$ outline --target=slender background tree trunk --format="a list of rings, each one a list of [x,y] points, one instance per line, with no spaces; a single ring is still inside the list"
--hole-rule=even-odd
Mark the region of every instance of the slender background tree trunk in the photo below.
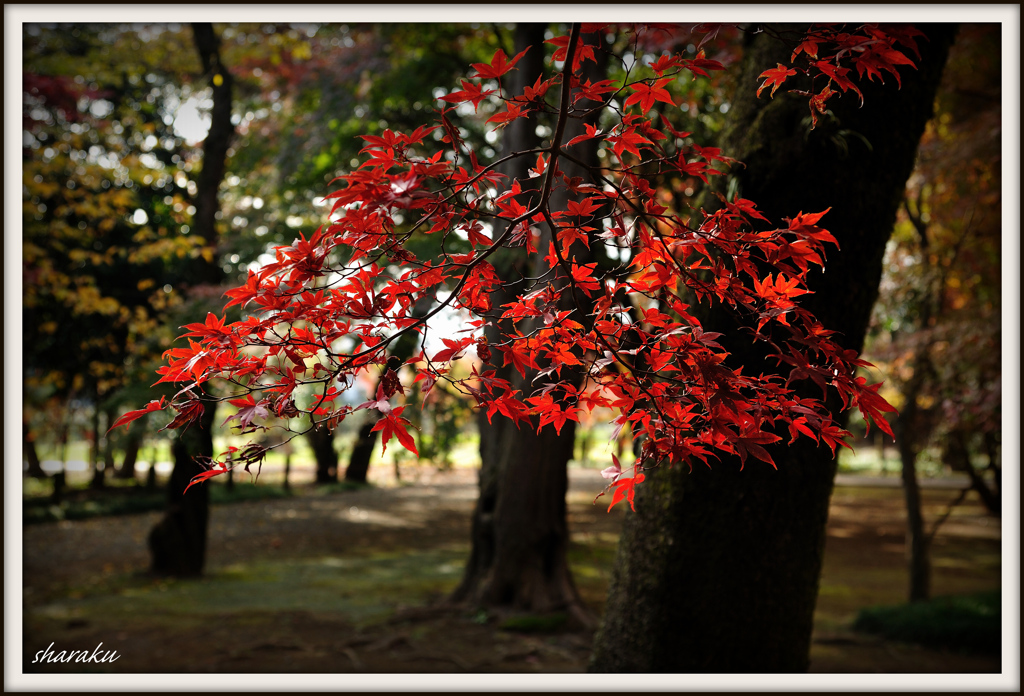
[[[120,468],[116,470],[116,477],[125,480],[135,479],[136,475],[135,468],[143,442],[143,437],[141,428],[129,433],[125,443],[125,449],[124,454]]]
[[[30,427],[27,421],[23,423],[23,443],[28,467],[25,474],[30,477],[42,479],[47,477],[46,472],[42,469],[36,446],[36,434]]]
[[[151,531],[149,539],[153,572],[175,575],[195,575],[202,572],[205,559],[206,527],[209,511],[209,492],[207,486],[195,486],[184,496],[184,490],[191,478],[203,470],[196,457],[213,457],[212,427],[215,421],[216,404],[208,401],[201,421],[181,432],[172,445],[174,465],[168,487],[168,507],[163,518]],[[213,254],[209,260],[196,262],[195,283],[215,285],[223,280],[222,272],[215,259],[217,244],[216,214],[219,209],[218,191],[226,170],[227,153],[235,130],[231,122],[232,76],[221,63],[219,53],[220,41],[210,23],[193,24],[195,42],[206,78],[210,80],[213,93],[210,130],[203,144],[202,168],[198,178],[193,228]]]
[[[336,483],[338,479],[338,465],[339,461],[338,454],[334,446],[334,432],[325,428],[315,428],[308,432],[306,436],[313,452],[316,465],[315,483],[320,484]]]

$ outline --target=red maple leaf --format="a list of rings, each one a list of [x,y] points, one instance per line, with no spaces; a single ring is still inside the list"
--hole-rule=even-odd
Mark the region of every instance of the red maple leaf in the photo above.
[[[651,145],[650,141],[638,133],[635,128],[624,128],[620,135],[607,137],[607,140],[613,144],[613,150],[621,162],[623,152],[628,151],[634,153],[637,157],[641,157],[639,146],[645,144]]]
[[[222,424],[222,426],[233,420],[238,420],[237,426],[242,434],[265,428],[252,425],[253,419],[258,417],[264,419],[269,418],[269,399],[262,399],[259,403],[255,402],[251,394],[243,399],[236,399],[229,402],[233,405],[239,407],[238,412],[229,416]]]
[[[795,61],[797,56],[802,52],[807,54],[810,58],[817,58],[818,44],[820,40],[816,37],[810,36],[804,39],[795,49],[792,54],[790,60]]]
[[[768,452],[760,445],[765,444],[771,444],[782,439],[778,436],[761,431],[751,430],[742,435],[736,437],[731,443],[741,460],[741,470],[749,453],[757,458],[769,464],[774,468],[777,468]]]
[[[777,89],[790,76],[797,74],[796,69],[787,68],[783,63],[778,63],[776,68],[769,69],[760,74],[759,78],[766,78],[757,91],[757,97],[760,97],[763,90],[770,85],[773,86],[769,97],[773,97]]]
[[[667,71],[679,65],[681,59],[676,56],[671,56],[666,54],[661,56],[655,61],[650,66],[655,73],[660,76],[664,74]]]
[[[572,69],[575,71],[579,69],[585,59],[597,63],[594,51],[594,47],[581,43],[577,44],[574,56]],[[558,47],[552,57],[556,61],[565,61],[570,36],[560,36],[545,41]]]
[[[885,70],[895,76],[898,86],[901,86],[899,73],[895,66],[902,65],[908,65],[916,69],[914,62],[902,53],[883,42],[878,42],[863,53],[853,59],[859,76],[868,75],[869,80],[873,81],[876,76],[880,82],[885,82],[881,71]]]
[[[511,363],[520,374],[525,377],[527,369],[540,369],[535,356],[528,343],[521,341],[516,341],[510,346],[497,346],[504,354],[504,361],[503,365],[508,365]]]
[[[635,512],[634,498],[636,485],[645,481],[645,476],[642,472],[633,477],[620,478],[614,481],[611,485],[614,489],[608,511],[610,512],[613,507],[619,502],[625,499],[629,502],[631,509]]]
[[[126,429],[130,429],[130,423],[137,419],[154,411],[161,410],[165,407],[165,399],[162,395],[159,400],[153,400],[149,402],[146,407],[126,413],[116,420],[108,430],[108,433],[118,426],[125,425]]]
[[[724,70],[725,68],[720,62],[705,58],[705,51],[701,49],[693,59],[681,59],[680,65],[695,75],[706,77],[710,77],[708,70]]]
[[[481,101],[487,97],[497,92],[493,89],[484,91],[481,85],[476,84],[467,80],[462,80],[463,90],[454,91],[442,97],[441,100],[451,103],[461,103],[469,101],[473,104],[475,110],[478,108]]]
[[[862,106],[864,101],[863,94],[853,81],[846,77],[851,69],[833,64],[830,60],[814,61],[815,66],[829,77],[844,93],[851,89],[859,96]]]
[[[499,48],[492,57],[490,64],[480,63],[475,63],[471,65],[478,73],[474,76],[485,79],[496,79],[510,71],[513,67],[530,48],[525,49],[514,57],[512,60],[508,60],[506,55],[503,50]]]
[[[533,405],[532,413],[540,416],[537,432],[539,433],[543,426],[549,423],[554,425],[558,434],[566,421],[570,420],[578,422],[578,409],[574,406],[567,403],[564,408],[548,393],[535,397],[531,397],[526,400]]]
[[[574,260],[572,263],[572,276],[574,284],[589,296],[592,292],[600,289],[600,284],[598,280],[593,277],[592,272],[597,269],[597,262],[578,266]]]
[[[409,420],[399,417],[405,406],[396,408],[388,413],[375,424],[371,432],[381,431],[382,455],[386,450],[387,444],[393,435],[397,437],[400,444],[407,450],[420,457],[412,437],[407,431],[405,427],[411,425]]]
[[[235,467],[227,467],[224,463],[216,462],[213,467],[194,476],[184,490],[183,494],[187,492],[192,486],[206,481],[212,478],[226,473]]]
[[[586,134],[577,136],[568,141],[565,147],[568,147],[583,141],[589,140],[602,135],[602,131],[591,124],[585,124]]]
[[[660,101],[675,106],[675,104],[671,96],[664,87],[672,82],[674,78],[664,78],[656,81],[653,85],[647,82],[640,82],[630,86],[635,91],[624,101],[624,108],[636,103],[640,103],[642,113],[645,114],[651,109],[656,101]]]
[[[870,423],[874,423],[881,430],[894,438],[894,434],[883,413],[888,412],[894,412],[898,410],[878,394],[881,383],[869,385],[864,377],[855,377],[855,402],[865,419],[865,433],[870,432]]]

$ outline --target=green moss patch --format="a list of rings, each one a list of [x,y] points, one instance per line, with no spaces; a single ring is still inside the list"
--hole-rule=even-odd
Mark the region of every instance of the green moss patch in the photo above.
[[[968,595],[939,597],[931,600],[889,607],[873,607],[861,610],[853,625],[854,630],[879,635],[888,639],[969,653],[996,655],[1001,651],[1001,595],[999,590]]]

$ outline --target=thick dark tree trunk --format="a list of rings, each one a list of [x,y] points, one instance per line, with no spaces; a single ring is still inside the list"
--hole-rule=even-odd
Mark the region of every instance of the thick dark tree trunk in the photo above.
[[[196,457],[211,457],[213,453],[212,429],[215,413],[215,404],[209,404],[200,421],[179,434],[172,446],[174,464],[167,490],[168,494],[168,506],[162,519],[150,532],[151,571],[158,574],[182,577],[201,575],[204,567],[209,506],[209,489],[207,485],[197,485],[184,492],[193,477],[205,470]]]
[[[326,484],[338,482],[338,454],[334,447],[334,432],[324,427],[322,428],[315,428],[307,433],[307,438],[313,452],[316,465],[316,475],[315,480],[317,484]]]
[[[495,465],[481,469],[480,479],[481,493],[473,519],[473,546],[465,577],[453,598],[483,607],[534,613],[563,613],[578,624],[589,625],[591,620],[578,597],[566,559],[569,536],[566,516],[567,462],[572,456],[574,424],[568,421],[559,436],[553,429],[545,429],[539,435],[524,424],[519,432],[510,427],[502,430],[503,439],[496,444],[503,454]]]
[[[658,468],[637,491],[635,514],[627,513],[602,628],[597,637],[589,669],[604,672],[798,672],[807,670],[813,617],[825,541],[825,528],[836,463],[827,447],[800,441],[790,447],[774,447],[771,453],[779,470],[752,461],[740,472],[738,461],[722,460],[709,469],[701,465]],[[821,123],[809,132],[807,98],[780,92],[772,99],[756,99],[757,77],[765,68],[788,61],[791,48],[762,33],[750,35],[722,151],[746,164],[735,172],[740,196],[753,200],[771,220],[833,208],[821,223],[838,238],[842,250],[829,253],[826,273],[814,273],[806,306],[849,348],[860,351],[879,280],[883,253],[932,103],[953,31],[949,26],[930,25],[917,71],[902,70],[902,90],[890,80],[885,86],[861,82],[866,104],[860,109],[852,92],[833,105],[840,124]],[[736,333],[729,317],[718,311],[708,318],[709,330],[726,331],[722,341],[749,373],[776,368]]]
[[[569,532],[566,516],[567,466],[573,455],[575,423],[567,422],[559,435],[549,426],[537,435],[536,424],[516,426],[499,415],[490,424],[482,413],[478,418],[481,456],[480,494],[473,518],[471,555],[462,581],[452,600],[500,611],[539,613],[563,613],[574,625],[591,626],[594,620],[584,606],[573,583],[567,559]],[[515,34],[515,53],[530,47],[509,87],[516,93],[535,82],[542,71],[544,29],[543,25],[518,25]],[[494,263],[507,283],[491,297],[494,308],[502,305],[523,289],[521,278],[541,276],[546,269],[531,268],[524,254],[509,252]],[[503,148],[506,154],[542,146],[534,121],[520,120],[511,124],[504,135]],[[532,373],[524,378],[501,364],[500,355],[497,363],[488,367],[528,392],[535,386]],[[535,159],[519,158],[504,170],[507,175],[524,180]],[[558,163],[569,176],[590,177],[590,173],[570,162]],[[596,149],[575,150],[580,160],[596,165]],[[570,121],[563,143],[584,130],[578,121]],[[487,327],[488,341],[496,341],[498,332],[495,327]],[[606,55],[598,50],[599,62],[595,72],[603,71]],[[548,248],[548,231],[538,244],[539,249]],[[553,210],[566,204],[552,196]],[[585,321],[586,311],[580,311],[578,320]]]
[[[201,420],[180,432],[172,447],[174,466],[168,486],[168,507],[163,518],[151,531],[149,539],[153,571],[162,574],[188,576],[201,574],[205,560],[206,532],[209,509],[209,491],[206,485],[195,486],[184,496],[184,491],[193,476],[203,471],[195,457],[213,457],[212,429],[216,407],[214,402],[208,402]],[[219,209],[218,191],[226,170],[227,154],[234,131],[231,118],[233,80],[229,71],[222,65],[219,54],[220,42],[210,23],[193,24],[194,42],[202,64],[205,78],[209,80],[213,94],[210,130],[203,144],[203,157],[194,200],[193,231],[203,239],[205,245],[215,251],[218,245],[216,213]],[[220,268],[215,262],[199,260],[194,266],[193,283],[215,285],[224,278]]]
[[[551,555],[550,565],[568,565],[558,556],[559,534],[566,534],[564,518],[549,530],[544,526],[559,518],[559,508],[564,509],[564,465],[557,463],[534,473],[541,478],[516,483],[509,469],[517,465],[528,465],[539,460],[529,446],[535,438],[499,416],[490,422],[482,412],[478,416],[481,463],[478,500],[473,514],[471,538],[472,548],[462,582],[452,596],[453,601],[492,608],[520,608],[530,611],[541,610],[530,602],[548,583],[543,574],[534,577],[532,595],[520,597],[524,585],[516,563],[522,562],[534,575],[538,564],[532,561],[543,554],[538,547],[517,543],[517,556],[510,557],[509,545],[516,533],[515,520],[499,516],[498,508],[506,515],[511,509],[507,498],[521,496],[520,486],[540,482],[552,493],[534,501],[536,506],[557,505],[553,511],[546,509],[537,518],[525,520],[522,540],[534,542],[540,536],[548,536]],[[531,48],[520,62],[509,86],[512,93],[520,93],[525,85],[532,84],[543,72],[543,46],[545,26],[520,24],[515,29],[514,52]],[[504,155],[541,146],[535,118],[516,120],[505,129],[502,142]],[[525,275],[525,255],[516,250],[507,250],[495,255],[495,267],[505,280],[514,282]],[[577,601],[574,591],[559,597],[557,588],[552,590],[546,604],[561,609]],[[526,179],[528,166],[516,159],[504,167],[503,173],[511,177]],[[491,296],[492,306],[498,307],[511,300],[516,291],[507,284]],[[491,366],[501,378],[512,379],[512,367],[502,366],[500,359]],[[488,326],[484,335],[493,343],[500,332],[494,327]],[[516,447],[517,456],[510,456],[509,447]]]

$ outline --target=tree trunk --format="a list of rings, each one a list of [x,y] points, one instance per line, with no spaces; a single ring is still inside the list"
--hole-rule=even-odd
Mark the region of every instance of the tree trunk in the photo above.
[[[208,402],[199,422],[181,431],[171,447],[174,465],[168,486],[168,507],[163,518],[151,531],[149,539],[153,571],[162,574],[189,576],[201,574],[205,561],[206,532],[209,509],[209,491],[206,485],[194,486],[186,496],[182,494],[192,478],[203,470],[195,457],[213,457],[212,430],[216,408],[215,402]],[[218,191],[226,169],[227,154],[234,131],[231,119],[233,78],[221,63],[219,53],[220,42],[210,23],[192,24],[196,49],[199,54],[205,75],[210,80],[213,96],[210,130],[203,144],[202,166],[193,203],[196,209],[192,219],[194,231],[215,254],[218,244],[216,215],[219,208]],[[223,277],[221,269],[215,262],[198,259],[194,265],[194,283],[217,285]]]
[[[92,474],[89,486],[92,489],[101,489],[105,487],[106,462],[104,456],[104,461],[101,466],[100,457],[101,457],[100,446],[101,440],[106,439],[101,436],[99,422],[99,417],[100,413],[98,405],[94,405],[91,422],[92,445],[90,451],[90,467]]]
[[[905,391],[906,402],[896,424],[896,431],[901,462],[901,474],[907,513],[906,548],[909,576],[908,600],[912,602],[927,600],[930,595],[930,563],[928,539],[924,529],[920,489],[916,475],[916,464],[918,452],[915,424],[918,414],[916,384],[920,379],[912,379],[911,388]],[[919,361],[915,369],[920,369]]]
[[[206,470],[196,457],[212,457],[213,451],[212,429],[215,413],[215,405],[211,403],[207,407],[199,422],[181,432],[172,445],[174,464],[168,487],[168,506],[162,519],[150,532],[149,539],[152,572],[162,575],[185,577],[201,575],[204,567],[209,506],[209,486],[202,484],[193,486],[186,495],[185,490],[194,476]]]
[[[573,582],[566,555],[569,539],[565,499],[568,481],[567,466],[573,455],[575,423],[568,421],[559,435],[549,426],[537,435],[536,421],[518,428],[500,415],[489,423],[483,413],[479,417],[481,468],[479,476],[480,492],[472,522],[472,549],[464,576],[451,600],[505,612],[563,613],[573,625],[590,626],[594,620],[583,604]],[[515,53],[532,47],[520,63],[509,88],[518,94],[542,74],[544,26],[521,24],[515,30]],[[523,253],[509,250],[493,263],[506,282],[491,298],[493,307],[501,306],[522,290],[520,278],[541,276],[546,269],[533,268]],[[533,149],[543,144],[536,132],[536,122],[532,119],[515,121],[505,130],[503,149],[505,154]],[[499,362],[486,366],[528,392],[533,384],[533,373],[524,378]],[[525,180],[533,159],[517,158],[502,171],[509,176]],[[558,163],[569,176],[590,177],[590,173],[570,162]],[[582,123],[571,120],[564,141],[583,131]],[[580,159],[596,166],[596,146],[578,155]],[[497,327],[486,328],[488,342],[499,340]],[[606,54],[598,52],[600,63],[594,70],[603,76]],[[550,229],[538,243],[538,249],[547,249]],[[560,207],[553,194],[552,209]]]
[[[155,490],[157,487],[157,476],[156,471],[157,457],[158,455],[156,445],[151,448],[150,464],[146,474],[145,484],[146,490]]]
[[[358,431],[348,465],[345,471],[344,479],[349,482],[360,483],[366,483],[370,464],[374,448],[378,439],[378,432],[371,432],[379,419],[379,412],[375,411],[367,413],[367,422],[362,425]]]
[[[227,155],[234,133],[234,127],[231,121],[233,79],[231,74],[222,64],[219,54],[220,40],[209,23],[193,24],[194,41],[202,63],[204,74],[210,81],[213,97],[210,129],[203,143],[203,153],[202,166],[197,183],[197,192],[193,202],[196,210],[192,220],[195,230],[209,247],[217,248],[216,214],[219,210],[218,192],[226,170]],[[202,264],[205,277],[200,282],[218,283],[222,277],[221,270],[217,263]]]
[[[311,429],[307,434],[307,438],[313,451],[316,464],[316,476],[315,480],[317,484],[337,483],[338,479],[338,455],[334,447],[334,432],[325,427]]]
[[[56,472],[52,479],[53,483],[53,489],[51,495],[51,503],[58,506],[63,502],[66,483],[66,472],[63,470]]]
[[[999,494],[999,480],[997,475],[995,482],[995,490],[987,483],[971,461],[965,433],[959,429],[947,434],[943,455],[945,462],[955,470],[966,473],[973,489],[979,496],[983,504],[990,514],[997,517],[1001,516],[1001,502]],[[989,466],[992,467],[993,458],[990,450],[989,455]]]
[[[135,468],[143,440],[141,429],[137,432],[129,433],[125,446],[125,451],[121,466],[116,472],[116,478],[125,480],[134,479],[136,478]]]
[[[36,446],[36,435],[31,429],[27,421],[23,423],[23,444],[28,467],[26,471],[26,475],[32,478],[45,479],[47,476],[41,465]]]
[[[480,435],[479,495],[473,514],[470,555],[463,578],[452,598],[455,602],[490,608],[511,608],[537,612],[579,604],[578,596],[571,587],[563,549],[567,534],[564,513],[566,472],[553,453],[535,449],[540,442],[535,432],[516,429],[509,420],[499,417],[489,423],[481,411],[476,417]],[[509,89],[516,94],[544,73],[544,26],[519,24],[515,27],[514,52],[530,48],[518,65],[519,70],[510,75]],[[541,146],[536,117],[516,120],[506,128],[502,142],[503,155]],[[495,269],[509,281],[525,275],[525,256],[519,250],[505,250],[495,255]],[[532,497],[530,516],[512,504],[514,499],[531,496],[524,486],[536,485],[543,494]],[[521,158],[508,163],[501,171],[511,177],[525,179],[528,166]],[[490,298],[496,308],[509,301],[516,292],[506,284]],[[504,379],[512,380],[512,367],[498,362],[486,365]],[[532,469],[535,478],[520,480],[515,475],[519,467]],[[486,327],[484,335],[490,343],[498,340],[498,328]],[[539,467],[542,452],[549,454],[545,467]],[[537,544],[546,542],[547,550]]]
[[[365,421],[358,431],[344,476],[345,481],[356,483],[366,483],[373,452],[378,440],[378,432],[372,431],[382,415],[377,409],[368,409],[365,417]],[[389,363],[397,360],[400,364],[406,362],[419,347],[416,333],[402,335],[393,345],[390,352]],[[414,307],[412,313],[413,317],[423,317],[429,311],[431,300],[421,298]],[[372,399],[380,387],[382,377],[378,379],[370,393]],[[399,474],[399,466],[396,459],[395,468],[396,478]]]
[[[836,464],[829,448],[805,440],[770,450],[779,470],[752,461],[740,472],[738,460],[723,459],[712,467],[660,467],[636,491],[636,513],[627,513],[602,627],[596,639],[589,669],[601,672],[798,672],[807,670],[813,617],[825,541],[825,527]],[[832,106],[840,125],[823,121],[809,132],[807,98],[780,92],[774,99],[756,99],[757,77],[765,68],[788,61],[791,48],[762,33],[750,34],[722,151],[746,164],[735,171],[738,195],[754,201],[770,220],[833,208],[822,222],[838,239],[841,249],[829,253],[826,273],[812,273],[807,306],[845,347],[860,351],[880,278],[883,253],[932,103],[953,31],[950,26],[928,25],[918,70],[901,70],[902,85],[860,82],[866,100],[862,109],[851,92]],[[715,310],[705,330],[725,332],[721,341],[747,373],[778,369],[738,336],[728,314]],[[871,149],[850,132],[864,136]]]
[[[510,427],[502,429],[503,439],[495,444],[504,455],[482,467],[480,474],[480,496],[473,517],[471,556],[462,583],[453,596],[453,600],[487,608],[535,613],[564,613],[578,624],[589,625],[591,620],[581,602],[573,582],[566,558],[569,536],[566,514],[567,462],[572,456],[574,425],[570,420],[558,436],[553,429],[545,429],[539,434],[524,424],[519,432]]]
[[[988,462],[988,469],[992,472],[994,491],[997,500],[1001,500],[1001,465],[999,457],[999,446],[998,439],[995,432],[991,431],[985,431],[983,438],[983,442]]]

